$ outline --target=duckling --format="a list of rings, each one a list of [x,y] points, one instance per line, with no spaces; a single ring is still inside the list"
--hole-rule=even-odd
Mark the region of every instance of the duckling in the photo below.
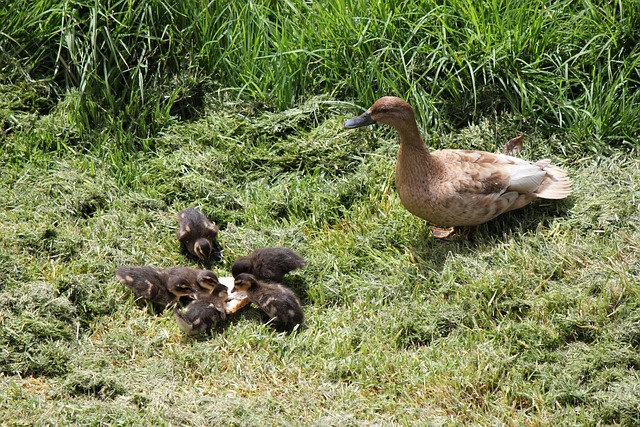
[[[227,297],[227,288],[219,283],[211,290],[211,294],[207,297],[195,300],[188,304],[184,310],[175,309],[174,316],[178,325],[179,329],[188,335],[195,335],[208,332],[216,325],[226,319],[225,305],[225,301]]]
[[[551,164],[547,158],[533,163],[511,156],[480,151],[446,149],[430,152],[421,138],[412,107],[400,98],[387,96],[379,99],[365,112],[359,116],[345,121],[344,126],[349,129],[380,123],[394,127],[400,136],[400,144],[395,171],[395,182],[401,202],[409,212],[428,221],[433,225],[443,227],[475,226],[488,221],[505,212],[521,208],[538,198],[549,199],[564,199],[571,193],[571,183],[565,171]]]
[[[222,259],[223,250],[217,240],[217,235],[220,229],[215,225],[200,211],[194,208],[187,208],[177,214],[179,228],[176,234],[177,239],[180,241],[183,252],[188,257],[200,259],[203,264],[206,268],[210,268],[211,264],[210,259],[213,258],[216,262]]]
[[[246,273],[240,273],[235,278],[235,285],[232,292],[242,291],[246,292],[250,300],[261,308],[271,319],[275,319],[278,323],[287,328],[292,328],[303,323],[304,317],[300,301],[296,294],[290,289],[281,284],[268,282],[257,279],[254,275]]]
[[[166,286],[168,291],[179,297],[188,297],[192,299],[199,299],[208,296],[218,283],[218,277],[213,271],[200,269],[189,267],[172,267],[162,271],[166,277]]]
[[[155,268],[143,266],[121,266],[116,269],[116,277],[129,288],[138,296],[160,306],[165,306],[176,301],[178,297],[167,289],[165,274]]]
[[[242,273],[249,273],[260,279],[268,280],[276,282],[281,282],[284,275],[293,270],[299,268],[303,267],[308,264],[301,256],[290,248],[282,247],[269,247],[255,250],[247,256],[236,259],[233,264],[231,270],[233,276],[236,277]]]

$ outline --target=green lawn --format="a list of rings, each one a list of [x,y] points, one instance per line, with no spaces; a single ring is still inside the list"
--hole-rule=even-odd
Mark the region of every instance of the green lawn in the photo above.
[[[342,118],[353,114],[353,109],[324,102],[312,102],[280,114],[256,112],[245,105],[221,105],[199,121],[175,125],[153,142],[156,148],[131,159],[128,166],[135,176],[127,186],[118,181],[122,172],[106,159],[67,153],[2,166],[0,272],[3,285],[0,299],[3,414],[8,424],[307,425],[542,425],[637,424],[640,401],[639,223],[640,160],[622,152],[608,159],[576,158],[567,161],[554,154],[563,141],[530,135],[522,155],[531,159],[549,155],[569,171],[576,187],[571,198],[560,202],[540,202],[481,226],[473,240],[445,243],[434,241],[426,224],[403,209],[392,184],[397,138],[379,128],[354,132],[341,129]],[[129,263],[159,266],[188,265],[174,237],[176,212],[188,205],[199,206],[224,229],[220,235],[226,256],[214,271],[226,276],[234,258],[264,245],[289,245],[305,255],[310,265],[287,279],[303,299],[307,326],[297,334],[279,334],[263,324],[256,309],[248,309],[211,337],[192,339],[181,335],[170,311],[158,314],[135,299],[114,277],[115,266]],[[439,138],[439,145],[498,148],[515,124],[506,117],[496,123],[483,123]],[[34,137],[26,132],[9,136],[9,141]]]
[[[19,0],[0,10],[0,244],[0,425],[322,426],[505,426],[640,426],[640,108],[640,3],[623,1],[604,5],[566,1],[421,2],[255,1],[235,3],[187,1],[115,2],[109,7],[85,0],[65,2]],[[426,143],[432,148],[465,148],[499,152],[509,138],[527,132],[522,158],[550,158],[569,173],[575,189],[566,201],[540,201],[480,226],[472,240],[435,242],[427,224],[402,208],[393,183],[398,137],[385,126],[346,131],[341,124],[382,95],[399,95],[414,104]],[[263,323],[259,310],[247,308],[210,336],[191,338],[179,332],[171,310],[159,313],[138,300],[115,278],[115,268],[126,263],[164,267],[193,264],[182,256],[175,236],[177,212],[191,205],[201,208],[219,227],[225,257],[213,267],[219,276],[228,276],[232,261],[258,247],[285,245],[306,257],[309,266],[288,275],[286,281],[301,297],[307,325],[297,333],[281,334]]]

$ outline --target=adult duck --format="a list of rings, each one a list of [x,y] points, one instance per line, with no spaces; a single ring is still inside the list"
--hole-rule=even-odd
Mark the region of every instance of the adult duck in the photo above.
[[[395,173],[395,181],[401,202],[409,212],[428,221],[433,225],[441,227],[474,226],[484,223],[505,212],[520,208],[538,198],[549,199],[564,199],[571,193],[571,183],[565,171],[552,165],[550,160],[544,159],[534,163],[511,156],[480,151],[447,149],[430,152],[421,137],[412,107],[401,98],[388,96],[379,99],[365,112],[359,116],[345,121],[344,126],[350,129],[381,122],[396,129],[400,137],[400,144]],[[435,237],[448,237],[447,233],[439,234],[435,228]]]

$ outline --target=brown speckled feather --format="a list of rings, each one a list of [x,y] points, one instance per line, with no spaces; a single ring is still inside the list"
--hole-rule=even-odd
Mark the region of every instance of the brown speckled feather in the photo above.
[[[300,301],[295,292],[282,284],[263,281],[248,273],[241,273],[236,277],[235,284],[236,288],[242,290],[246,291],[250,300],[261,308],[270,318],[275,319],[279,324],[291,328],[304,322],[304,316]]]
[[[176,300],[176,296],[169,292],[166,285],[166,277],[163,272],[154,268],[145,266],[121,266],[116,269],[116,277],[138,296],[151,302],[162,306],[170,304]]]

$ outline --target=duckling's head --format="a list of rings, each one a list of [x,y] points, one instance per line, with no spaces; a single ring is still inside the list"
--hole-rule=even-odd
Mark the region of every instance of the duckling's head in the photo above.
[[[243,273],[250,272],[252,268],[251,261],[249,257],[240,257],[234,261],[231,268],[231,272],[234,278]]]
[[[389,125],[396,128],[415,123],[415,115],[412,107],[405,101],[400,98],[391,96],[387,96],[379,99],[366,111],[361,115],[345,121],[344,124],[345,128],[351,129],[359,127],[366,126],[376,123],[381,123]]]
[[[258,283],[255,277],[251,274],[246,273],[242,273],[235,276],[234,287],[231,291],[231,293],[239,291],[247,292],[250,288]]]
[[[212,271],[208,270],[203,270],[198,273],[197,277],[197,281],[199,285],[203,288],[217,292],[224,290],[226,293],[226,287],[220,283],[218,278],[216,274]]]
[[[208,259],[211,255],[212,251],[212,247],[211,243],[209,239],[203,238],[199,238],[194,244],[194,251],[198,257],[202,260]]]
[[[223,250],[220,244],[214,239],[210,239],[202,237],[196,240],[194,244],[194,251],[197,257],[204,261],[212,258],[216,261],[220,261],[223,256]]]
[[[188,282],[180,280],[172,286],[169,290],[171,293],[178,297],[187,296],[191,295],[193,292],[193,290]]]

